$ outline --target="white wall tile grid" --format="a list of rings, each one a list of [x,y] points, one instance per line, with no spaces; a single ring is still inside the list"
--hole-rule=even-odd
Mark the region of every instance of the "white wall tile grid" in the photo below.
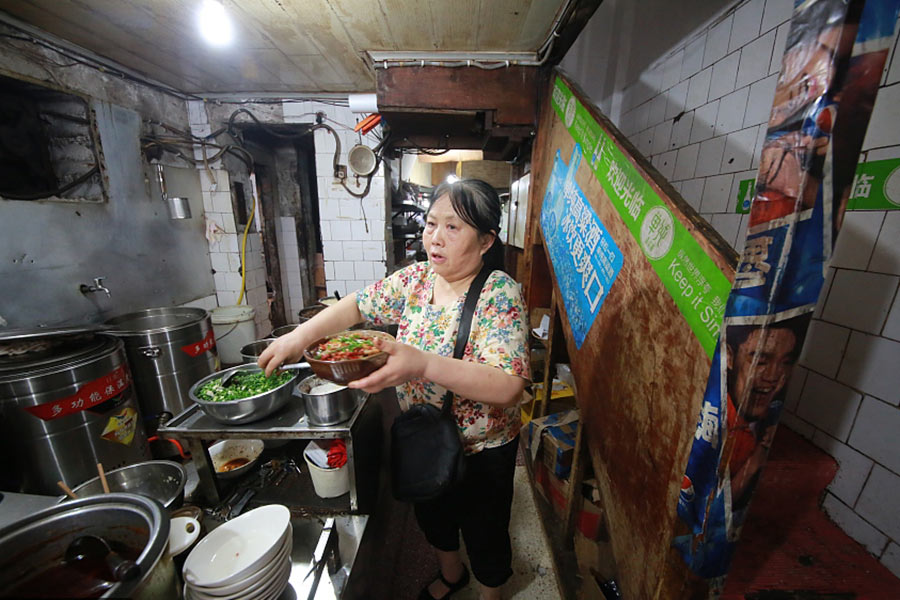
[[[840,467],[823,505],[835,521],[900,577],[900,514],[895,507],[900,489],[900,226],[900,211],[848,212],[801,360],[791,381],[783,422],[834,456]],[[741,248],[748,218],[735,214],[738,182],[754,178],[786,41],[792,9],[792,0],[745,0],[731,5],[712,21],[687,36],[622,90],[621,113],[610,115],[620,128],[687,200],[729,242]],[[900,59],[895,38],[860,160],[869,161],[900,157]]]
[[[385,184],[382,173],[373,177],[369,194],[361,201],[350,194],[333,177],[334,138],[329,131],[315,131],[316,170],[321,229],[326,267],[326,287],[329,295],[337,291],[341,296],[365,286],[386,274],[385,232],[386,226]],[[210,246],[210,263],[215,272],[216,295],[219,306],[236,304],[240,289],[240,242],[242,231],[237,231],[232,210],[228,173],[215,163],[211,172],[201,171],[201,180]],[[282,103],[281,117],[285,123],[314,123],[316,113],[324,112],[327,123],[337,130],[341,141],[341,161],[346,163],[346,151],[360,142],[373,147],[377,142],[373,135],[361,137],[351,130],[359,116],[342,107],[311,101],[298,102],[286,100]],[[300,309],[308,303],[302,296],[297,248],[293,219],[278,219],[278,238],[288,321],[294,321]],[[262,335],[271,330],[261,238],[257,232],[248,236],[246,300],[256,311],[257,334]],[[211,129],[203,102],[188,102],[192,131],[197,135],[207,135]],[[362,191],[365,181],[351,177],[347,184],[356,191]],[[335,263],[346,261],[356,268],[335,270]],[[279,121],[277,111],[267,109],[266,120]],[[197,158],[204,158],[197,150]]]
[[[386,275],[385,241],[386,237],[386,216],[385,183],[383,173],[373,176],[369,194],[361,201],[350,194],[331,176],[334,148],[334,137],[324,129],[314,132],[315,138],[320,220],[326,273],[326,285],[329,296],[336,291],[342,296],[359,289]],[[311,113],[321,109],[326,113],[329,124],[336,128],[341,136],[342,154],[360,142],[359,135],[351,130],[358,117],[345,107],[309,103]],[[360,191],[366,182],[361,179],[359,186],[352,176],[347,184],[356,191]],[[361,141],[371,147],[378,143],[371,135]],[[309,121],[309,115],[297,120]],[[359,265],[359,271],[353,270],[353,265]],[[290,119],[286,110],[285,121]]]

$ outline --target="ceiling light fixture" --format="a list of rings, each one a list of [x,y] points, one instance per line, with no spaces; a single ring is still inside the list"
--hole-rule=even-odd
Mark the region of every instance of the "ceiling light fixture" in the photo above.
[[[203,0],[198,16],[198,23],[201,35],[206,42],[212,46],[220,47],[228,45],[233,40],[233,28],[231,20],[224,7],[218,0]]]

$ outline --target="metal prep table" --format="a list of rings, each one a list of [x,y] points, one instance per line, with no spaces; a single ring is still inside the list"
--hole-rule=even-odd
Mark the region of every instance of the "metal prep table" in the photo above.
[[[197,491],[205,502],[215,506],[222,500],[221,485],[212,467],[207,448],[210,442],[231,438],[272,440],[323,439],[344,439],[347,450],[349,483],[349,498],[344,496],[332,499],[322,499],[315,495],[307,468],[303,470],[305,484],[296,489],[297,496],[291,499],[291,503],[313,513],[324,514],[367,512],[374,503],[377,492],[382,437],[381,410],[379,403],[370,400],[370,395],[360,390],[354,390],[357,400],[356,409],[348,421],[330,426],[317,426],[309,424],[301,401],[294,399],[274,415],[259,421],[243,425],[224,425],[210,418],[195,404],[160,427],[158,433],[162,437],[179,439],[187,444],[198,472],[199,482]]]
[[[345,439],[348,460],[349,493],[337,498],[323,499],[315,495],[305,462],[292,487],[260,491],[253,502],[258,504],[281,503],[291,509],[294,532],[293,563],[288,590],[281,597],[302,598],[341,598],[347,589],[369,518],[377,499],[382,437],[381,405],[363,391],[354,391],[357,397],[356,409],[348,421],[332,426],[315,426],[309,424],[300,401],[296,398],[274,415],[252,424],[227,426],[211,419],[195,404],[160,427],[158,433],[162,437],[179,439],[188,446],[198,472],[199,482],[195,493],[212,507],[222,502],[224,487],[214,473],[207,449],[209,442],[230,438],[280,440]]]

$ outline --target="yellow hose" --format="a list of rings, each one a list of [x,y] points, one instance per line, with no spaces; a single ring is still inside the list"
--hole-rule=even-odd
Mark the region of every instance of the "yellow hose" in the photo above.
[[[256,199],[256,189],[255,182],[251,182],[251,185],[253,201],[250,216],[244,230],[241,247],[241,267],[242,277],[240,294],[236,305],[240,305],[244,297],[246,280],[246,244],[249,231],[255,215]],[[251,173],[251,178],[255,175]]]

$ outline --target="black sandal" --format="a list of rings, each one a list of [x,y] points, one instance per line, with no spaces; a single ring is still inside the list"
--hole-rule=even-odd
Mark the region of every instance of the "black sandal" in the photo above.
[[[451,595],[467,586],[470,580],[469,572],[464,563],[463,566],[464,572],[457,582],[453,583],[446,580],[439,570],[437,576],[419,593],[418,600],[445,600],[451,597]],[[439,579],[449,590],[446,594],[439,598],[434,598],[430,593],[428,588],[435,579]]]

